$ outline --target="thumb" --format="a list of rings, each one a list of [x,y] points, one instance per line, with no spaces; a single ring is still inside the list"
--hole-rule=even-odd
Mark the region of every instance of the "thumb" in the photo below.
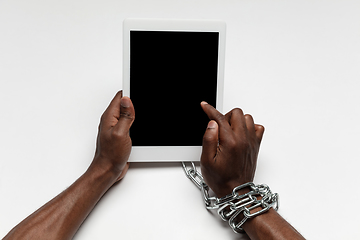
[[[118,122],[114,128],[115,131],[119,134],[121,135],[128,134],[130,128],[135,118],[135,113],[133,105],[131,100],[127,97],[123,97],[121,98],[120,107],[120,116]]]
[[[203,137],[202,151],[201,160],[202,164],[206,161],[211,161],[216,156],[218,145],[218,125],[216,121],[212,120],[208,123],[208,124],[207,128]]]

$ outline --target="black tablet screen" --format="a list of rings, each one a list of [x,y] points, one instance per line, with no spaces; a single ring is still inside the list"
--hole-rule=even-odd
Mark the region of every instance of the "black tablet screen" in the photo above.
[[[201,146],[202,138],[209,120],[201,108],[200,102],[205,101],[216,107],[218,54],[219,32],[186,32],[164,31],[130,31],[130,95],[135,108],[135,120],[130,130],[133,146]]]

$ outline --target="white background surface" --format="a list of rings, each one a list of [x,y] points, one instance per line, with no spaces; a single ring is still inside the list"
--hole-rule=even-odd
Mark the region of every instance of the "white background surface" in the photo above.
[[[266,129],[260,154],[255,182],[268,184],[281,198],[280,213],[308,239],[356,239],[360,235],[357,204],[360,200],[359,185],[359,150],[360,116],[359,112],[360,48],[360,2],[356,0],[261,1],[230,0],[212,1],[187,0],[179,1],[101,0],[80,1],[0,0],[0,189],[0,236],[4,236],[13,226],[67,187],[86,170],[93,156],[99,118],[116,92],[122,85],[122,20],[128,17],[162,18],[221,19],[227,23],[227,37],[225,71],[225,112],[237,106],[252,114],[256,122],[264,125]],[[133,163],[125,179],[109,191],[81,227],[74,239],[240,239],[217,216],[205,210],[198,190],[185,176],[179,163]]]

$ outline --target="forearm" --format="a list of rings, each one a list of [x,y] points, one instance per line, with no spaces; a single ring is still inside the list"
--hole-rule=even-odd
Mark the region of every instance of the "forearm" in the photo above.
[[[262,239],[271,240],[293,239],[295,240],[306,239],[300,235],[295,229],[274,210],[275,209],[270,208],[270,210],[265,213],[248,220],[244,223],[243,228],[248,235],[252,240],[264,240]]]
[[[94,207],[103,195],[112,185],[115,181],[118,175],[109,170],[91,167],[74,183],[70,187],[32,214],[11,230],[4,240],[15,239],[71,239],[84,220]]]

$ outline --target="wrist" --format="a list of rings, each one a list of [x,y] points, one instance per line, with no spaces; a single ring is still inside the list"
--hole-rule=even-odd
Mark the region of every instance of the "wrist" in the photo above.
[[[103,159],[99,157],[95,157],[92,163],[86,172],[98,178],[110,181],[111,185],[116,182],[117,178],[121,175],[122,170],[116,167],[112,164],[104,159]]]
[[[243,184],[235,184],[237,185],[232,184],[234,185],[225,186],[216,190],[213,189],[214,192],[217,197],[220,198],[230,194],[232,194],[234,188],[239,186]],[[253,190],[249,187],[245,187],[237,191],[238,195],[242,195],[248,193]]]

